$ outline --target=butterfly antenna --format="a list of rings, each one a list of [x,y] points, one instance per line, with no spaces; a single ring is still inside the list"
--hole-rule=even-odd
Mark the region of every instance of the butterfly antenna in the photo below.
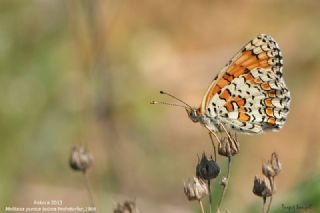
[[[192,107],[188,104],[180,99],[166,92],[162,91],[160,91],[160,94],[162,94],[172,97],[174,99],[175,99],[184,104],[189,108],[191,109]]]
[[[187,107],[183,105],[181,105],[170,103],[165,102],[151,101],[150,104],[162,104],[167,105],[180,107],[185,108]]]

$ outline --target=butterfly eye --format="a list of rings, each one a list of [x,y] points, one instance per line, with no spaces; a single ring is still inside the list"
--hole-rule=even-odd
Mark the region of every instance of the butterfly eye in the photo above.
[[[191,110],[189,113],[189,115],[192,119],[194,116],[194,111]]]
[[[190,119],[194,122],[199,122],[199,117],[197,113],[197,110],[195,109],[193,109],[188,112]]]
[[[193,117],[198,117],[197,112],[196,110],[192,110]]]

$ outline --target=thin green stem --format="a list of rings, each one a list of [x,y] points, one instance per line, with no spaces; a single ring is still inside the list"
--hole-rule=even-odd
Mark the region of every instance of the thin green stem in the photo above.
[[[270,196],[272,197],[270,197],[267,209],[266,213],[269,213],[272,201],[273,195]]]
[[[210,206],[209,210],[210,208],[210,213],[212,213],[212,197],[211,188],[211,184],[210,180],[208,180],[208,184],[209,196],[209,208]]]
[[[226,191],[227,189],[230,176],[231,159],[231,158],[229,155],[228,160],[227,176],[227,181],[223,186],[223,190],[218,204],[217,213],[221,211],[220,210],[221,204],[225,196]]]
[[[200,199],[199,202],[201,208],[201,212],[204,213],[205,213],[202,201]]]
[[[263,197],[263,202],[262,213],[265,213],[265,207],[266,201],[266,197]]]

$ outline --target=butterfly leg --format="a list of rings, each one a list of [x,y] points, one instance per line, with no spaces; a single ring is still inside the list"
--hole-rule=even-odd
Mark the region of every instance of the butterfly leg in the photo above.
[[[237,152],[239,152],[239,143],[237,141],[236,133],[233,138],[230,133],[225,127],[222,123],[220,124],[222,128],[226,134],[228,138],[228,140],[230,144],[231,149]]]
[[[214,161],[216,161],[216,147],[213,139],[212,134],[213,133],[209,132],[209,136],[212,144],[213,145],[214,153]]]
[[[208,130],[211,135],[210,137],[213,135],[218,142],[219,143],[221,143],[221,141],[216,132],[212,131],[211,129],[206,126],[205,126],[207,130]]]

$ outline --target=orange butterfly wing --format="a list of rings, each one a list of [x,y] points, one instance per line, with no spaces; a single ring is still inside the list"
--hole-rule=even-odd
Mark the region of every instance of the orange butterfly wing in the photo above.
[[[277,95],[273,89],[274,88],[283,88],[285,95],[286,106],[280,106],[283,107],[289,106],[290,95],[282,79],[282,69],[283,65],[282,56],[278,45],[271,36],[261,34],[246,44],[231,60],[220,72],[215,78],[209,87],[203,99],[198,112],[201,115],[205,115],[210,110],[209,103],[222,105],[222,102],[214,103],[212,99],[218,95],[219,101],[223,99],[223,111],[224,115],[234,111],[238,112],[237,117],[231,116],[235,121],[246,122],[252,121],[252,115],[247,113],[248,105],[245,95],[241,96],[235,96],[235,91],[232,91],[230,85],[236,79],[240,77],[240,76],[244,78],[245,83],[253,87],[258,87],[264,94],[267,97],[264,101],[263,106],[265,111],[259,114],[265,114],[268,119],[264,122],[271,126],[275,126],[277,119],[273,113],[273,108],[267,107],[272,105],[271,100]],[[270,78],[279,82],[279,87],[275,87],[269,79],[265,80],[265,78]],[[254,76],[256,72],[261,73],[260,77],[259,74]]]

